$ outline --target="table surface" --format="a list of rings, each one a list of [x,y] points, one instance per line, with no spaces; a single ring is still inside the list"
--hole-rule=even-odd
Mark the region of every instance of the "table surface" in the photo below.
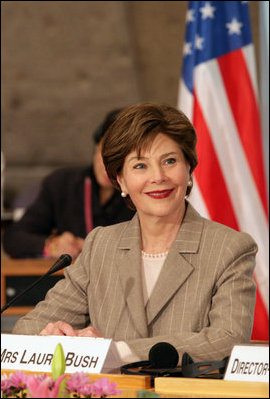
[[[5,255],[1,256],[1,274],[8,275],[40,275],[45,273],[55,263],[56,259],[47,258],[21,259],[17,259],[11,258]],[[60,273],[56,272],[55,274],[63,274],[63,271],[60,271]]]
[[[150,387],[150,376],[131,376],[115,374],[88,374],[93,382],[103,377],[107,377],[112,382],[117,382],[117,387],[121,392],[118,398],[137,398],[139,390],[143,390],[145,394],[157,393],[162,398],[269,398],[269,383],[263,383],[215,380],[196,378],[183,378],[163,377],[155,378],[154,387]],[[14,372],[16,370],[1,370],[1,374]],[[31,374],[32,372],[27,371],[26,374]],[[45,374],[51,375],[50,372]]]

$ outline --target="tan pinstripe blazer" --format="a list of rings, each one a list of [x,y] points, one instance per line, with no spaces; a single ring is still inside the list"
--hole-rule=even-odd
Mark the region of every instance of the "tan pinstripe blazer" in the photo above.
[[[19,334],[37,334],[51,321],[65,320],[75,328],[83,328],[90,323],[107,338],[126,341],[133,351],[143,360],[148,359],[148,351],[155,343],[163,341],[169,342],[177,348],[181,357],[186,350],[196,361],[205,360],[218,360],[229,354],[234,344],[249,341],[252,329],[256,289],[253,274],[257,245],[247,233],[240,233],[222,225],[202,218],[189,203],[177,237],[167,257],[162,270],[146,307],[143,302],[141,271],[140,228],[137,214],[131,221],[107,227],[98,227],[87,236],[83,250],[75,263],[66,269],[65,278],[59,282],[48,293],[45,300],[39,303],[34,310],[30,312],[16,323],[13,332]]]

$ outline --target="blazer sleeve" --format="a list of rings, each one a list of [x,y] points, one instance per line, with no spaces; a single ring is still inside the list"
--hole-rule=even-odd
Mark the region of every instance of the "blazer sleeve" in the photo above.
[[[239,233],[238,240],[227,245],[222,257],[222,261],[216,279],[215,285],[213,289],[210,308],[208,315],[209,324],[198,331],[189,331],[178,333],[168,334],[164,333],[151,338],[134,339],[127,342],[132,351],[138,355],[142,360],[146,360],[150,349],[155,343],[162,342],[169,342],[177,349],[180,356],[179,360],[181,364],[182,355],[186,352],[196,361],[219,360],[229,355],[234,345],[249,342],[252,330],[256,295],[256,285],[253,276],[257,246],[253,239],[246,233]],[[178,310],[176,310],[175,317],[179,317]]]
[[[89,265],[92,241],[99,228],[95,228],[88,236],[85,241],[85,250],[83,250],[74,263],[65,269],[64,274],[65,278],[57,282],[54,287],[49,290],[44,300],[39,302],[33,310],[18,320],[13,329],[12,333],[17,334],[21,334],[32,335],[39,334],[42,329],[50,322],[55,322],[59,320],[65,321],[73,326],[74,329],[80,329],[85,327],[90,324],[89,310],[88,306],[87,287],[89,283],[89,268],[86,266]]]

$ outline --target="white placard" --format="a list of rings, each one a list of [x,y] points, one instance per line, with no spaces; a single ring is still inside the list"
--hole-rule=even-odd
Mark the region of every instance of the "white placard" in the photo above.
[[[80,372],[93,373],[116,373],[119,369],[121,362],[114,342],[110,339],[82,337],[54,336],[23,335],[7,334],[1,334],[1,369],[26,370],[40,372],[51,372],[51,362],[57,344],[61,343],[64,351],[66,362],[66,373]]]
[[[224,378],[224,380],[242,381],[259,382],[269,382],[269,345],[256,345],[251,344],[247,345],[235,345],[232,350]]]

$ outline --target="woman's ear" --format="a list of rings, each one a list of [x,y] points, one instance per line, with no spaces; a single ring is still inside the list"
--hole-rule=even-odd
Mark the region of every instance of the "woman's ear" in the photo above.
[[[117,175],[117,181],[122,191],[124,191],[124,188],[123,179],[121,175]]]

